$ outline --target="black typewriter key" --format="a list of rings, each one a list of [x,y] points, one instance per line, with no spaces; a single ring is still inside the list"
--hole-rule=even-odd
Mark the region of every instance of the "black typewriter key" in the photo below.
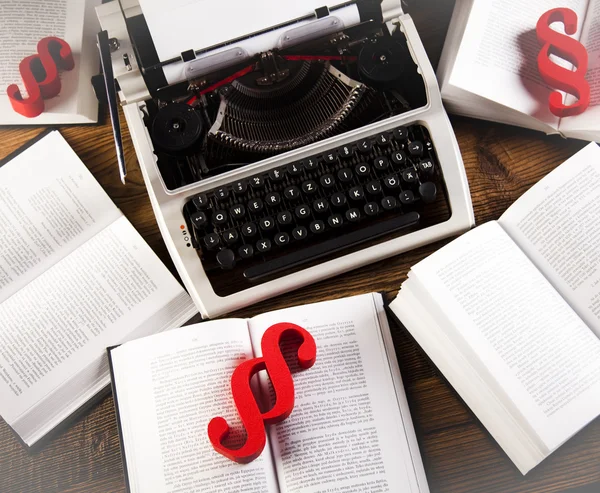
[[[360,210],[356,208],[353,208],[348,210],[345,214],[346,218],[349,222],[358,222],[360,219],[361,215]]]
[[[395,129],[393,133],[395,138],[401,141],[404,141],[408,139],[408,131],[406,127],[399,127]]]
[[[238,232],[234,229],[230,229],[223,232],[222,235],[224,241],[227,245],[231,245],[235,244],[238,240],[239,236]]]
[[[387,158],[385,157],[378,157],[373,162],[375,169],[382,171],[387,169],[389,166],[389,162]]]
[[[247,223],[242,227],[241,231],[243,236],[248,237],[252,237],[256,235],[257,233],[257,228],[255,224],[253,223]]]
[[[290,225],[292,222],[292,214],[288,211],[284,211],[277,214],[277,222],[282,226]]]
[[[253,189],[260,189],[264,187],[264,181],[262,177],[263,176],[255,176],[250,179],[250,183]]]
[[[201,193],[192,199],[193,204],[199,209],[203,209],[209,206],[209,201],[207,195],[203,193]]]
[[[335,184],[335,179],[332,174],[328,174],[321,176],[320,181],[321,185],[325,188],[330,188],[334,186]]]
[[[284,176],[283,170],[279,169],[271,169],[268,174],[271,180],[275,182],[279,182],[279,181],[283,180]]]
[[[370,167],[368,164],[364,163],[359,163],[359,164],[355,166],[355,170],[356,174],[360,177],[364,177],[369,175],[370,173]]]
[[[434,169],[434,165],[432,161],[430,160],[421,160],[418,165],[418,169],[422,172],[428,175],[434,174],[433,173]]]
[[[326,200],[322,199],[318,199],[313,202],[313,210],[317,213],[324,213],[328,211],[329,209],[329,204]]]
[[[248,182],[245,180],[240,180],[242,181],[235,182],[233,185],[233,190],[234,194],[239,195],[240,195],[244,194],[247,190],[248,186]]]
[[[335,152],[333,151],[331,151],[326,153],[322,155],[323,162],[328,163],[334,163],[337,161],[337,157]]]
[[[216,249],[219,246],[220,242],[220,238],[218,234],[216,233],[212,233],[207,235],[206,235],[203,240],[206,247],[210,250]]]
[[[397,175],[392,175],[387,177],[383,180],[385,188],[392,190],[396,189],[400,187],[400,181]]]
[[[309,206],[305,204],[300,204],[302,205],[297,206],[295,210],[295,214],[298,219],[304,219],[310,217],[311,213]]]
[[[284,233],[279,233],[275,235],[274,241],[276,245],[281,246],[283,246],[289,243],[290,239],[289,235],[287,233],[283,232]]]
[[[318,168],[319,162],[316,158],[312,157],[305,160],[301,162],[306,170],[314,170]]]
[[[306,228],[302,226],[297,227],[292,230],[292,235],[295,240],[302,240],[306,238],[308,234],[308,232]]]
[[[269,251],[270,250],[272,245],[270,240],[268,239],[262,239],[257,241],[256,246],[257,250],[261,253],[265,253]]]
[[[365,203],[364,210],[366,215],[370,216],[374,216],[378,214],[380,209],[378,204],[375,202],[370,202],[366,204]]]
[[[435,201],[437,194],[437,189],[436,185],[432,182],[426,182],[421,184],[419,188],[419,193],[424,203],[431,203]]]
[[[201,211],[193,212],[190,216],[192,223],[197,229],[200,229],[207,224],[207,218],[205,213]]]
[[[240,219],[244,217],[245,215],[246,210],[244,206],[240,204],[234,204],[230,209],[230,214],[232,218],[236,219]]]
[[[388,133],[381,133],[383,134],[379,134],[376,138],[376,142],[379,146],[383,147],[388,146],[390,142]]]
[[[320,220],[312,221],[309,227],[313,234],[320,234],[325,231],[325,227],[324,222]]]
[[[267,195],[266,194],[265,201],[267,205],[267,206],[274,207],[280,204],[281,202],[281,197],[279,193],[275,192]]]
[[[248,207],[249,211],[256,213],[262,211],[264,204],[263,206],[263,201],[260,199],[256,199],[248,202]]]
[[[352,187],[348,192],[351,200],[362,200],[364,197],[364,190],[362,186]]]
[[[275,226],[275,220],[271,217],[267,217],[263,218],[259,221],[260,229],[264,231],[268,231],[272,230]]]
[[[289,200],[295,200],[299,198],[300,196],[300,190],[298,187],[294,186],[290,186],[284,190],[284,196]]]
[[[342,207],[347,203],[347,199],[345,195],[340,192],[333,195],[332,194],[331,200],[330,198],[332,204],[336,207]]]
[[[414,141],[408,144],[408,151],[412,157],[421,157],[423,154],[423,144],[419,141]]]
[[[413,204],[415,200],[414,194],[411,190],[408,190],[401,192],[399,196],[399,199],[402,205],[409,205]]]
[[[344,159],[347,158],[352,157],[353,153],[351,145],[346,145],[339,147],[337,150],[337,154],[340,158]]]
[[[402,172],[402,180],[407,183],[411,184],[416,182],[418,179],[417,175],[414,169],[410,168],[403,171]]]
[[[346,183],[352,181],[353,177],[353,172],[349,169],[346,168],[339,170],[337,174],[339,180],[342,182]]]
[[[376,195],[380,194],[382,190],[382,186],[380,182],[376,180],[370,182],[366,185],[366,189],[368,193],[372,195]]]
[[[215,193],[215,198],[216,196],[217,200],[223,200],[227,199],[229,195],[229,191],[228,188],[224,187],[217,189]]]
[[[359,141],[357,145],[359,152],[366,154],[367,154],[371,151],[373,146],[373,142],[369,139],[366,139]]]
[[[240,246],[238,249],[238,255],[243,259],[248,259],[252,257],[254,253],[254,249],[252,245],[245,245],[247,244]]]
[[[302,168],[302,163],[298,162],[300,163],[291,163],[287,165],[287,170],[289,174],[293,176],[297,176],[301,174],[302,172],[303,166]]]
[[[231,269],[236,265],[235,259],[235,255],[233,251],[229,249],[224,249],[219,251],[216,257],[218,264],[224,269]]]
[[[212,219],[213,223],[217,225],[221,225],[226,223],[228,218],[227,212],[223,210],[218,210],[214,212]]]
[[[402,151],[397,151],[393,152],[391,157],[393,162],[397,165],[403,166],[406,162],[406,156],[404,152]]]
[[[335,228],[341,227],[343,223],[343,218],[341,214],[334,214],[327,219],[327,221],[330,227]]]
[[[397,205],[397,202],[395,198],[391,196],[387,196],[382,199],[381,203],[383,208],[387,211],[395,209]]]
[[[316,182],[312,180],[308,180],[302,184],[302,189],[306,195],[311,195],[317,192],[318,190]]]

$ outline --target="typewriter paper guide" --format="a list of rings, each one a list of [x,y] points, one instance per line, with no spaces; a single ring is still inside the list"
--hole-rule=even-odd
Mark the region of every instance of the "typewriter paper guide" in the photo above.
[[[331,8],[344,3],[340,0],[259,0],[254,1],[242,0],[170,0],[167,5],[162,0],[139,0],[140,5],[154,42],[160,60],[164,61],[180,57],[181,53],[191,49],[198,50],[266,29],[314,13],[315,9],[325,6]],[[359,19],[357,7],[356,12],[356,23]]]

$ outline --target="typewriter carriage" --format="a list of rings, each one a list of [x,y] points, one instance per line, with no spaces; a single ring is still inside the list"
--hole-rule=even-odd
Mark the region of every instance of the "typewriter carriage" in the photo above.
[[[287,49],[266,52],[227,68],[157,91],[155,96],[146,101],[145,123],[149,130],[159,172],[168,192],[174,192],[221,173],[323,140],[428,105],[426,85],[409,51],[407,39],[396,24],[392,33],[386,27],[368,23]]]

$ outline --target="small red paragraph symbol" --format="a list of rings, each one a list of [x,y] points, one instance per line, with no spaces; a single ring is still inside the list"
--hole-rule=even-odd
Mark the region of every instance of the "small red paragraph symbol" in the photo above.
[[[266,444],[266,435],[265,424],[276,424],[286,419],[292,413],[295,398],[293,378],[280,348],[280,342],[285,336],[292,335],[300,336],[303,340],[297,351],[298,362],[301,368],[306,369],[312,367],[316,359],[316,344],[311,334],[300,326],[290,323],[281,323],[270,326],[264,333],[261,341],[262,357],[245,361],[236,368],[231,378],[231,389],[235,404],[247,434],[246,442],[239,449],[230,449],[223,445],[223,440],[227,439],[230,429],[225,419],[221,417],[215,417],[209,422],[208,431],[210,442],[216,451],[233,461],[244,464],[251,462],[261,454]],[[258,372],[266,369],[272,383],[276,398],[275,404],[267,413],[261,413],[250,385],[250,378]]]
[[[555,22],[563,22],[566,35],[571,35],[577,32],[578,17],[575,12],[567,8],[555,8],[543,14],[538,21],[536,29],[538,40],[542,47],[538,57],[538,69],[543,80],[551,87],[561,90],[578,98],[577,102],[569,106],[563,105],[563,95],[557,91],[552,92],[549,99],[549,106],[552,113],[559,117],[573,116],[583,113],[588,107],[590,103],[590,87],[585,78],[588,68],[588,54],[584,46],[578,41],[551,28],[550,25]],[[559,66],[548,57],[553,53],[573,64],[576,69],[572,70]]]
[[[16,84],[11,84],[7,89],[7,94],[14,110],[25,117],[31,118],[40,115],[45,109],[44,99],[49,99],[59,95],[61,88],[61,81],[57,70],[72,70],[74,66],[74,60],[71,49],[68,43],[58,37],[47,37],[40,40],[37,45],[38,53],[25,58],[20,62],[19,69],[28,97],[24,98]]]

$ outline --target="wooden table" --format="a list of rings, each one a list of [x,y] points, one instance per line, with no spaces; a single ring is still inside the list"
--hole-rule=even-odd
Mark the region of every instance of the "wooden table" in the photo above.
[[[524,478],[402,327],[393,326],[396,348],[431,490],[436,493],[460,493],[563,492],[576,487],[578,492],[600,492],[600,420],[595,421]],[[0,420],[0,493],[122,493],[125,489],[112,397],[107,397],[84,416],[67,424],[45,443],[38,452],[31,454],[24,449],[4,422]],[[583,147],[584,143],[501,125],[460,118],[452,118],[466,167],[478,224],[495,219],[529,187],[571,155]],[[171,270],[175,271],[157,227],[128,132],[124,125],[124,146],[130,172],[127,187],[120,184],[110,122],[98,126],[61,128],[62,133],[104,188]],[[262,303],[234,314],[243,317],[290,305],[377,291],[394,296],[412,264],[437,250],[445,242],[440,242]],[[453,5],[451,0],[422,0],[406,9],[413,15],[433,64],[437,64]],[[0,158],[4,157],[40,132],[41,128],[1,128],[0,133]]]

